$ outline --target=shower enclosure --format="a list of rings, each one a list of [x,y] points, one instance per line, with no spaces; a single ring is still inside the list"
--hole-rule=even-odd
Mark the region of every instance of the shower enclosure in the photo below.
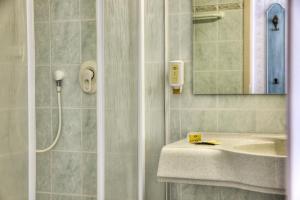
[[[165,185],[156,182],[156,171],[160,149],[164,143],[164,79],[162,75],[164,63],[163,49],[156,54],[150,52],[163,42],[163,19],[164,1],[122,0],[4,0],[0,2],[1,27],[0,31],[2,48],[0,54],[1,74],[0,82],[8,87],[1,88],[0,113],[1,121],[0,176],[1,180],[0,187],[0,197],[6,200],[36,199],[40,200],[79,199],[77,200],[165,199]],[[97,93],[88,95],[80,88],[79,77],[80,65],[87,61],[94,61],[98,63],[97,75]],[[55,146],[50,151],[36,152],[37,149],[44,149],[51,146],[56,137],[59,124],[59,109],[56,93],[56,84],[53,73],[57,70],[64,71],[65,77],[62,82],[61,96],[62,112],[61,135]],[[154,33],[149,26],[157,26],[159,41],[144,43],[145,38],[152,38]],[[151,77],[155,77],[149,83],[145,82]],[[154,9],[160,9],[157,14]]]
[[[98,194],[98,199],[136,199],[143,197],[144,165],[144,151],[145,147],[142,142],[145,135],[143,121],[144,112],[142,80],[142,55],[140,39],[142,22],[139,22],[142,6],[141,2],[129,0],[125,1],[66,0],[34,0],[35,11],[36,67],[36,92],[37,146],[39,150],[50,145],[55,138],[58,125],[58,110],[53,74],[55,70],[62,70],[66,74],[62,84],[62,127],[61,136],[56,146],[49,152],[37,154],[37,171],[36,182],[37,199],[96,199]],[[80,87],[78,77],[81,64],[87,61],[94,61],[98,63],[97,83],[97,94],[86,94]]]
[[[193,96],[190,78],[192,77],[192,44],[191,1],[141,0],[0,0],[0,81],[2,85],[0,92],[0,199],[9,200],[166,200],[209,198],[224,199],[230,196],[233,200],[242,197],[253,199],[284,199],[284,196],[276,196],[236,189],[182,184],[164,184],[157,181],[157,167],[162,145],[185,138],[187,132],[196,130],[238,132],[256,131],[257,125],[260,132],[285,130],[285,97],[205,95]],[[181,95],[173,95],[168,84],[166,60],[184,59],[186,72],[186,82]],[[97,80],[97,93],[87,93],[82,90],[79,78],[82,64],[97,62],[97,73],[93,74]],[[65,76],[61,83],[57,83],[54,74],[57,70],[63,71]],[[58,104],[57,93],[59,89],[62,101]],[[57,132],[61,133],[56,145],[52,145],[56,140]],[[35,152],[46,148],[50,151]],[[249,122],[245,128],[243,121]],[[263,112],[261,116],[257,111]]]

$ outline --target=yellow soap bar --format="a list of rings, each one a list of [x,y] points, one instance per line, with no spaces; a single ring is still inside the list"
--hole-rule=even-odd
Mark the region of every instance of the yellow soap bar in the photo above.
[[[193,133],[189,133],[188,137],[188,141],[191,143],[198,143],[202,141],[202,134],[199,132],[191,132]]]

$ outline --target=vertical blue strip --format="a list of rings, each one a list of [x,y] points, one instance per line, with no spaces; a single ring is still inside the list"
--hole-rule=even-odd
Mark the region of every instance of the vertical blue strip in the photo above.
[[[284,94],[285,92],[285,61],[285,10],[280,4],[276,3],[271,5],[267,12],[267,94]]]

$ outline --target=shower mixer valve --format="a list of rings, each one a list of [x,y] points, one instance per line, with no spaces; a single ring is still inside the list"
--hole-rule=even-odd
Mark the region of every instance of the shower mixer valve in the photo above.
[[[92,61],[89,61],[85,62],[81,65],[79,75],[79,79],[80,85],[83,91],[88,94],[92,94],[96,92],[96,62]]]

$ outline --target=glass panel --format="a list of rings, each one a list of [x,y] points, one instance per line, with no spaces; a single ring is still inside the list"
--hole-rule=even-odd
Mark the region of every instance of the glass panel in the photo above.
[[[138,92],[137,88],[138,84],[138,15],[138,0],[105,0],[105,28],[104,30],[105,40],[105,120],[106,156],[105,161],[106,165],[105,178],[105,185],[106,193],[105,199],[110,200],[137,200],[138,188],[138,120],[137,116],[138,110]]]
[[[165,80],[164,76],[165,68],[165,57],[164,52],[165,46],[164,42],[165,36],[164,17],[165,1],[159,0],[145,0],[145,66],[144,64],[145,72],[145,87],[146,111],[145,128],[146,136],[145,147],[146,151],[145,184],[145,200],[165,200],[165,183],[162,183],[157,180],[157,171],[161,149],[164,145],[165,139],[165,91],[164,93],[165,85]]]
[[[87,198],[95,200],[97,193],[97,151],[96,94],[87,94],[82,91],[79,82],[79,78],[80,65],[88,60],[96,61],[96,11],[95,0],[34,0],[35,14],[36,71],[36,87],[37,149],[43,149],[51,145],[57,133],[58,127],[58,113],[57,92],[56,83],[53,75],[56,70],[63,70],[65,77],[62,82],[61,96],[62,108],[62,125],[61,136],[57,143],[51,151],[37,154],[37,199],[50,199],[54,200],[67,199],[83,199]]]
[[[0,82],[1,86],[0,99],[0,178],[0,195],[1,199],[10,200],[21,200],[28,199],[28,127],[27,123],[28,119],[27,114],[27,74],[26,43],[26,1],[20,0],[4,0],[0,2],[0,62]]]

